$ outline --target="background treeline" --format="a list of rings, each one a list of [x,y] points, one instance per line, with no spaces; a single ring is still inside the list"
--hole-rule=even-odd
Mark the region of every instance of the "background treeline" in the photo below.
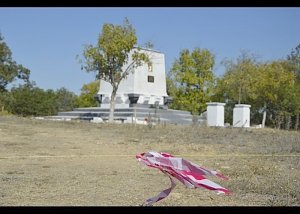
[[[205,111],[207,102],[221,102],[226,103],[225,108],[225,122],[232,124],[232,113],[235,104],[251,104],[251,124],[261,124],[265,126],[287,129],[299,129],[300,97],[300,43],[285,59],[263,62],[259,61],[255,56],[247,52],[242,52],[236,60],[225,60],[221,63],[225,66],[225,73],[220,77],[215,77],[213,72],[214,64],[214,55],[207,50],[197,48],[193,51],[183,50],[175,61],[169,74],[167,82],[168,94],[174,98],[171,108],[191,111],[190,112],[195,115],[199,115]]]
[[[55,91],[51,89],[45,90],[38,87],[33,84],[28,84],[20,85],[17,87],[13,87],[9,90],[0,92],[0,114],[14,114],[22,116],[46,116],[55,115],[61,111],[70,111],[78,107],[89,107],[98,106],[93,96],[99,91],[99,81],[96,81],[89,84],[85,84],[82,88],[79,96],[63,87]]]
[[[225,68],[224,76],[216,77],[214,73],[215,57],[209,50],[197,48],[193,50],[184,49],[179,53],[179,57],[174,62],[172,67],[167,75],[167,94],[174,98],[169,108],[189,111],[194,115],[200,115],[206,111],[206,102],[221,102],[226,103],[225,110],[225,122],[232,124],[232,113],[234,105],[238,103],[251,105],[251,125],[258,124],[265,126],[286,129],[292,129],[299,130],[300,98],[300,43],[283,59],[264,62],[258,60],[256,56],[252,55],[248,52],[243,52],[234,60],[223,60],[222,64]],[[99,91],[99,80],[84,85],[81,89],[81,94],[77,95],[65,88],[61,88],[55,91],[51,89],[45,90],[37,87],[35,83],[29,79],[30,75],[30,70],[16,63],[12,58],[12,54],[9,48],[4,41],[3,37],[0,34],[0,113],[7,113],[25,116],[41,116],[54,115],[61,111],[69,111],[77,107],[89,107],[98,106],[94,96]],[[8,86],[18,80],[25,83],[9,88]]]
[[[61,111],[69,111],[77,107],[87,107],[98,106],[93,96],[99,91],[99,81],[95,81],[88,84],[83,85],[79,96],[63,87],[55,91],[51,89],[45,90],[37,87],[34,81],[30,81],[30,70],[21,65],[16,63],[13,59],[11,50],[4,41],[4,39],[0,33],[0,114],[14,114],[24,116],[43,116],[54,115]],[[8,86],[17,81],[22,81],[25,83],[9,88]]]

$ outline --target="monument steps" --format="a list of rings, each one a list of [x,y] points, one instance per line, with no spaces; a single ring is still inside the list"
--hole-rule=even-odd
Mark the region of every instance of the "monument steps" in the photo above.
[[[157,121],[175,124],[192,124],[192,120],[193,116],[189,112],[177,110],[169,109],[144,108],[140,107],[136,108],[132,107],[121,109],[115,109],[114,116],[115,120],[121,120],[123,121],[129,118],[133,118],[135,117],[139,120],[143,121],[148,120],[150,116],[153,121]],[[92,107],[90,108],[77,108],[73,111],[63,112],[59,112],[57,116],[50,116],[46,118],[48,119],[73,120],[91,120],[95,117],[100,117],[104,120],[108,120],[109,114],[109,109],[105,109],[98,107]]]

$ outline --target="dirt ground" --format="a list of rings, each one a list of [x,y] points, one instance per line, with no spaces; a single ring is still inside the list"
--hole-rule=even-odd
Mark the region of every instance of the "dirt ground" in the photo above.
[[[228,181],[207,177],[234,192],[230,196],[218,195],[214,192],[202,188],[194,189],[188,189],[178,182],[173,192],[164,200],[158,202],[153,206],[300,206],[300,132],[264,129],[214,128],[170,125],[158,125],[151,128],[143,125],[119,124],[97,124],[75,121],[69,122],[41,120],[0,115],[0,206],[140,206],[144,201],[170,186],[169,178],[158,170],[143,165],[136,160],[135,155],[149,150],[169,152],[173,155],[187,159],[201,166],[216,170],[229,177]]]

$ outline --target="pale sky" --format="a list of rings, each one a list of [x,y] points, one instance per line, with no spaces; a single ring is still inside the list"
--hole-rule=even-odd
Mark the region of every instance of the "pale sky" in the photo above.
[[[31,80],[35,81],[38,87],[45,89],[56,89],[63,87],[78,94],[82,85],[93,81],[95,75],[84,72],[76,59],[76,55],[82,56],[84,44],[95,44],[104,23],[121,24],[126,16],[135,29],[140,45],[149,41],[153,43],[155,49],[164,53],[166,61],[166,73],[170,70],[175,58],[178,58],[180,51],[186,48],[192,50],[197,47],[209,49],[216,56],[215,75],[223,75],[224,67],[219,63],[225,58],[236,59],[243,49],[260,56],[261,61],[283,59],[300,43],[300,7],[276,7],[250,8],[236,7],[232,8],[228,7],[168,8],[153,7],[115,8],[79,8],[66,7],[60,8],[0,8],[0,31],[5,41],[12,51],[14,60],[31,70]]]

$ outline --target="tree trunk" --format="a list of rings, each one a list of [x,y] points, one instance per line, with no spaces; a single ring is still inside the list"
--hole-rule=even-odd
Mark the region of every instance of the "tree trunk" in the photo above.
[[[262,128],[266,127],[265,126],[266,118],[266,114],[267,106],[266,102],[264,102],[264,106],[263,109],[264,107],[263,115],[262,124]]]
[[[290,129],[291,121],[291,115],[287,114],[285,117],[285,129],[288,130]]]
[[[239,93],[238,104],[242,103],[241,102],[241,86],[239,89]]]
[[[276,121],[275,125],[277,129],[283,129],[285,128],[284,124],[285,126],[285,116],[280,110],[277,114],[276,119]]]
[[[297,130],[298,130],[299,124],[299,113],[297,113],[296,116],[295,126],[294,129]]]
[[[116,90],[113,90],[111,95],[110,106],[109,121],[110,123],[114,122],[114,114],[115,104]]]

